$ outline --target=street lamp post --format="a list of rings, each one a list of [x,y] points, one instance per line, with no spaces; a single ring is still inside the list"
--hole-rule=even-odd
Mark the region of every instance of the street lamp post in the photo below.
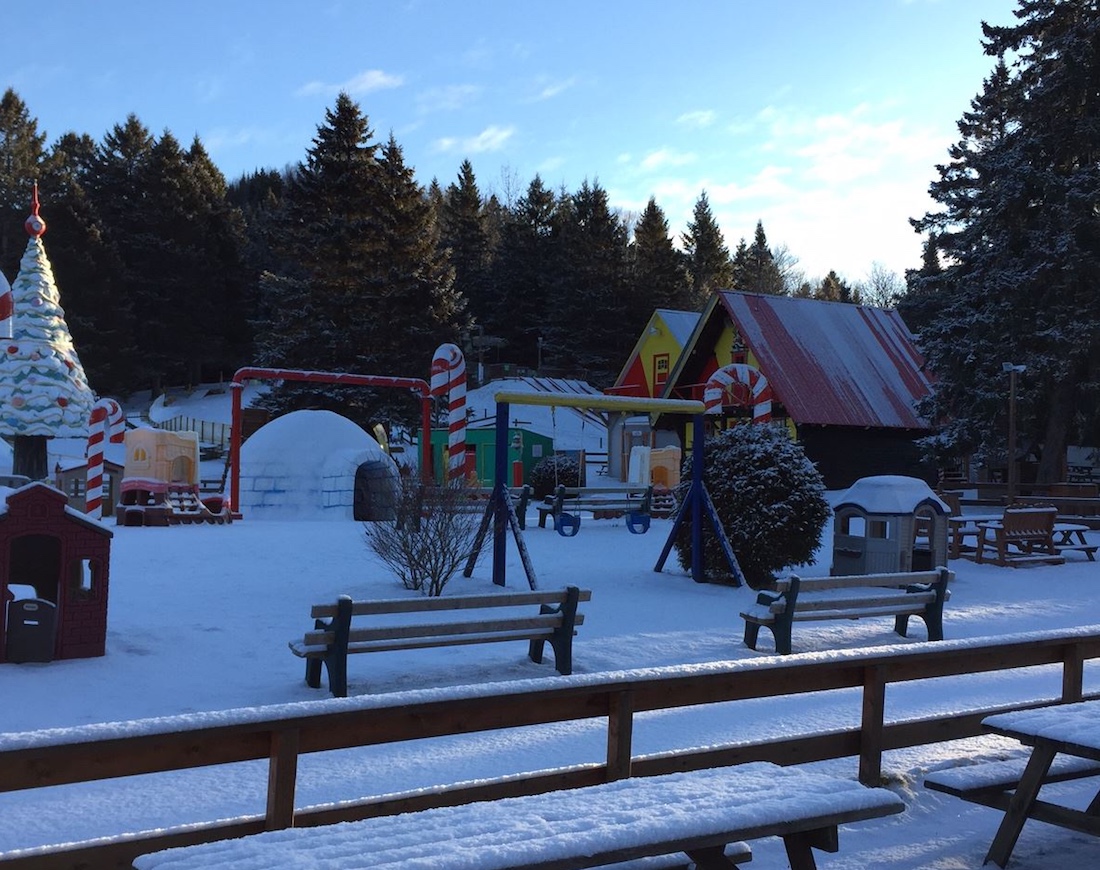
[[[1016,426],[1016,393],[1017,375],[1025,370],[1026,366],[1003,362],[1002,371],[1008,373],[1009,377],[1008,451],[1007,458],[1007,496],[1009,504],[1014,500],[1018,482],[1018,468],[1016,460],[1016,443],[1017,439]]]

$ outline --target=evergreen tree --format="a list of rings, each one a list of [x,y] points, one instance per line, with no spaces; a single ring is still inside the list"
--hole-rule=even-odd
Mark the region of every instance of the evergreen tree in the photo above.
[[[976,452],[978,456],[1005,456],[1007,380],[1001,370],[1003,361],[1028,366],[1019,381],[1018,428],[1024,442],[1042,444],[1039,481],[1059,480],[1066,444],[1076,421],[1095,408],[1100,376],[1100,222],[1095,205],[1100,198],[1100,64],[1100,10],[1093,4],[1055,0],[1020,0],[1015,27],[983,26],[985,51],[999,62],[958,125],[961,135],[930,191],[942,209],[913,223],[918,232],[934,233],[944,258],[942,271],[912,276],[911,293],[920,307],[936,310],[921,329],[921,345],[939,379],[934,399],[924,409],[930,418],[950,420],[935,446],[945,452]],[[1014,57],[1011,69],[1003,58]]]
[[[502,339],[510,360],[520,365],[535,368],[538,361],[540,339],[549,346],[550,339],[549,314],[553,300],[552,279],[556,261],[559,231],[557,198],[537,174],[513,208],[504,212],[504,219],[500,227],[500,248],[492,269],[492,282],[496,290],[496,305],[477,314],[486,332]]]
[[[274,243],[282,273],[266,273],[260,280],[260,317],[257,327],[257,356],[261,365],[394,376],[427,377],[432,354],[441,341],[454,340],[465,325],[464,301],[453,292],[451,271],[438,246],[438,230],[427,194],[415,181],[393,136],[383,148],[373,138],[368,119],[347,94],[341,94],[318,130],[306,160],[288,180]],[[394,392],[298,384],[273,392],[268,405],[278,411],[317,406],[337,411],[365,425],[373,421],[413,422],[419,411],[412,401],[396,402]]]
[[[737,289],[772,295],[782,295],[785,291],[783,278],[768,244],[762,221],[758,220],[755,231],[753,244],[746,249],[744,262],[739,265],[738,276],[744,283],[739,285]]]
[[[703,190],[694,207],[692,221],[688,222],[687,231],[683,235],[684,250],[688,261],[688,271],[694,303],[690,308],[701,311],[713,292],[733,288],[733,272],[731,260],[720,229],[711,211],[707,194]]]
[[[813,298],[821,300],[848,303],[860,303],[859,294],[855,291],[831,269],[813,293]]]
[[[50,149],[40,186],[44,206],[50,216],[50,256],[59,284],[66,288],[65,299],[66,319],[91,385],[99,395],[125,395],[140,385],[130,369],[137,354],[133,342],[136,331],[133,326],[131,300],[127,294],[117,292],[121,270],[116,251],[105,237],[103,225],[88,190],[89,178],[97,157],[97,146],[91,136],[66,133]]]
[[[9,276],[15,275],[26,241],[23,226],[30,200],[32,183],[40,177],[44,156],[45,135],[38,132],[36,119],[32,118],[24,102],[13,89],[7,88],[0,100],[0,270]]]
[[[607,193],[600,185],[586,181],[572,197],[559,199],[561,214],[561,248],[555,271],[555,304],[550,311],[548,360],[559,368],[569,369],[573,375],[586,378],[598,386],[610,386],[638,334],[651,315],[653,309],[646,303],[643,309],[634,306],[626,291],[626,229],[619,217],[610,210]]]
[[[449,250],[451,263],[454,269],[454,290],[468,301],[471,315],[479,322],[484,319],[483,313],[493,305],[493,289],[491,281],[492,253],[486,215],[472,165],[467,159],[460,166],[457,183],[449,185],[440,202],[441,226],[440,242],[442,247]]]
[[[689,310],[694,301],[690,294],[683,254],[676,249],[671,238],[667,219],[652,196],[634,230],[634,238],[631,247],[630,295],[634,306],[639,310],[646,309],[669,308],[677,310]]]

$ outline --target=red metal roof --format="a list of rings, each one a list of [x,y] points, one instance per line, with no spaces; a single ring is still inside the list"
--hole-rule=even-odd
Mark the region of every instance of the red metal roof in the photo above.
[[[915,413],[916,402],[931,392],[931,378],[904,322],[896,311],[834,302],[724,291],[721,295],[722,303],[780,401],[797,424],[886,428],[929,429],[929,423]]]

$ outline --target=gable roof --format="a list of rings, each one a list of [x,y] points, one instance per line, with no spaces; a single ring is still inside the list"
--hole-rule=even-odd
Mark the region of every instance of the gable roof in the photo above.
[[[639,337],[613,385],[607,392],[613,394],[657,398],[662,385],[652,383],[650,368],[652,354],[657,350],[677,360],[690,339],[701,315],[696,312],[657,308]]]
[[[729,291],[722,291],[707,308],[681,360],[698,369],[704,354],[713,359],[714,344],[725,319],[731,321],[782,405],[796,424],[879,428],[930,429],[930,424],[915,412],[916,402],[931,393],[932,379],[905,323],[896,311],[844,303]],[[683,375],[701,377],[701,371],[674,371],[669,387]]]

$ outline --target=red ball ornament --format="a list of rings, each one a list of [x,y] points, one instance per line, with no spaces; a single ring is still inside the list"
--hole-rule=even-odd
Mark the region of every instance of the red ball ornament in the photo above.
[[[68,400],[64,397],[58,397],[57,402],[58,405],[63,408],[68,405]]]
[[[18,346],[14,345],[8,345],[7,352],[12,355],[16,354],[19,350]]]
[[[28,234],[33,237],[39,237],[43,235],[46,230],[46,221],[37,214],[32,214],[25,222],[25,228]]]

